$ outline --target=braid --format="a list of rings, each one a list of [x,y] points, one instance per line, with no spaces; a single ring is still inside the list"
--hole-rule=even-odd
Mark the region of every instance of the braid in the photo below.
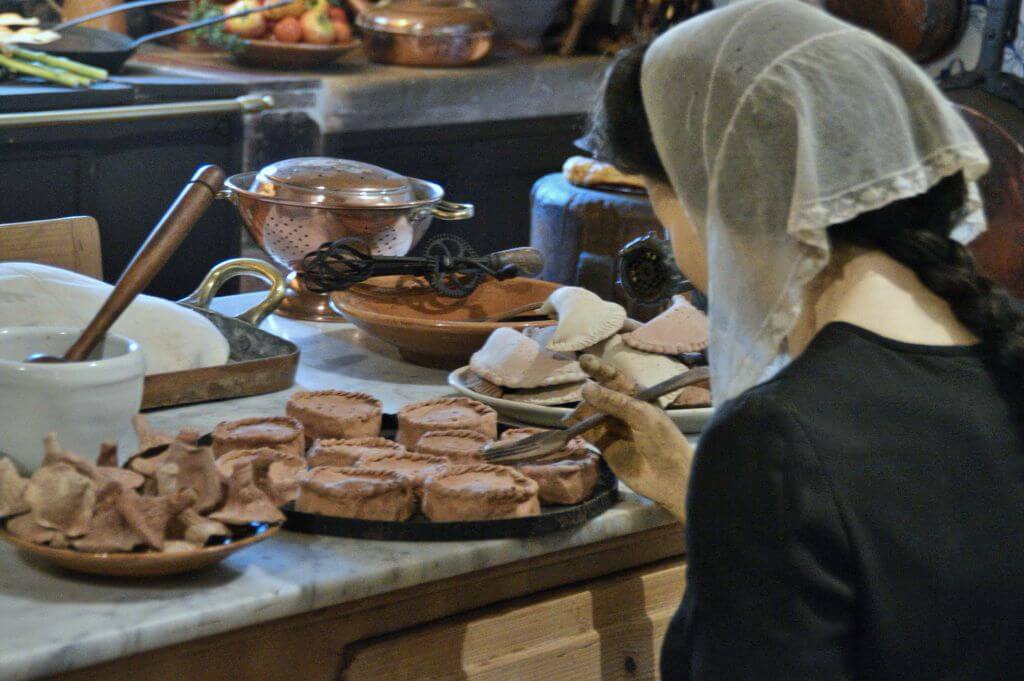
[[[858,216],[851,221],[830,227],[829,234],[833,240],[883,252],[911,269],[928,289],[948,302],[956,318],[982,341],[999,366],[1024,381],[1024,316],[1015,310],[1007,294],[976,269],[974,258],[964,246],[949,236],[962,214],[966,196],[966,184],[959,174],[944,179],[924,194],[897,202]]]

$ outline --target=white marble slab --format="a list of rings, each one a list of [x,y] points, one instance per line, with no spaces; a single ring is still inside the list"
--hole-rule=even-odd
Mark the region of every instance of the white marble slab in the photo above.
[[[312,610],[640,531],[671,522],[669,515],[626,490],[621,503],[582,528],[532,539],[450,543],[412,543],[338,539],[281,532],[273,539],[236,554],[218,566],[196,574],[153,580],[115,580],[85,577],[53,569],[23,557],[5,544],[0,547],[0,681],[17,681],[51,675],[134,654]],[[448,394],[444,372],[415,367],[401,362],[390,348],[362,338],[347,324],[332,325],[300,323],[273,317],[263,327],[300,345],[303,354],[296,389],[337,387],[374,393],[392,412],[407,401]],[[173,428],[188,424],[207,430],[221,420],[243,416],[282,413],[289,392],[152,413],[151,420],[160,427]],[[253,301],[250,295],[219,300],[221,311],[241,310]]]

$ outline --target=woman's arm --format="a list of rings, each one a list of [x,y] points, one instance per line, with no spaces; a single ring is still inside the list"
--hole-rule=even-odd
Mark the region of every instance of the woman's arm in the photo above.
[[[662,664],[665,680],[681,679],[725,681],[732,679],[826,680],[839,681],[852,678],[855,641],[852,562],[843,524],[827,479],[796,418],[772,399],[770,391],[756,390],[727,405],[700,442],[691,478],[688,499],[688,593],[667,637]]]

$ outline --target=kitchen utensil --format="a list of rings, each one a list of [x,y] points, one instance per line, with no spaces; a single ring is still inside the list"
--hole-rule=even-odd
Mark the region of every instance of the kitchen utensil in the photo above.
[[[88,15],[60,25],[61,39],[38,47],[40,50],[87,64],[103,68],[112,73],[117,73],[141,45],[168,36],[223,22],[229,19],[288,5],[293,0],[282,0],[276,3],[260,6],[228,14],[208,18],[139,37],[134,39],[120,33],[83,27],[76,24],[92,19],[94,15]],[[105,10],[104,14],[112,13]],[[149,4],[163,4],[154,2]]]
[[[420,278],[404,276],[375,278],[344,291],[331,294],[331,304],[346,319],[363,332],[394,345],[403,359],[417,365],[449,369],[466,364],[473,352],[480,348],[495,329],[506,326],[520,330],[529,327],[542,327],[556,324],[553,320],[545,319],[505,322],[478,321],[493,313],[508,311],[511,307],[544,301],[560,285],[538,280],[518,278],[502,281],[487,279],[465,298],[450,298],[439,294]]]
[[[604,413],[597,413],[563,430],[554,430],[536,434],[510,442],[495,442],[484,446],[483,451],[484,458],[490,462],[507,463],[521,463],[533,461],[540,461],[564,448],[573,437],[580,435],[600,425],[611,416]],[[636,399],[646,402],[650,402],[664,395],[680,389],[710,379],[710,370],[706,367],[698,367],[643,390],[636,395]]]
[[[74,362],[84,360],[131,302],[162,268],[212,202],[223,183],[224,175],[221,169],[212,165],[206,165],[199,168],[140,248],[131,262],[121,275],[107,300],[81,334],[60,359],[51,355],[34,355],[28,358],[28,362],[50,362],[57,361]]]
[[[31,352],[62,353],[81,332],[80,328],[32,326],[0,328],[0,451],[9,456],[27,473],[40,467],[44,455],[43,436],[54,431],[67,447],[88,457],[94,456],[103,441],[116,440],[129,429],[132,416],[138,412],[143,392],[145,362],[141,349],[135,341],[115,334],[107,334],[88,361],[68,363],[25,363],[24,358]]]
[[[358,14],[356,24],[362,30],[364,50],[369,58],[376,62],[414,66],[463,66],[481,61],[491,50],[495,28],[492,17],[471,0],[383,0]]]
[[[301,319],[319,321],[342,321],[331,309],[327,295],[308,292],[295,272],[301,272],[304,257],[324,244],[348,237],[361,238],[373,255],[404,256],[415,246],[429,227],[432,219],[459,220],[473,217],[473,205],[445,201],[443,189],[437,184],[412,178],[372,165],[349,160],[315,157],[292,159],[275,163],[257,172],[241,173],[227,179],[222,197],[231,200],[252,237],[280,267],[293,272],[289,277],[289,293],[278,314]]]
[[[284,509],[287,519],[283,528],[296,532],[365,539],[401,541],[466,541],[490,539],[532,537],[579,526],[609,509],[618,501],[618,482],[612,471],[602,462],[599,479],[590,498],[578,504],[563,506],[543,506],[539,516],[481,521],[433,522],[418,514],[407,521],[379,521],[332,517],[296,511],[289,506]],[[397,427],[397,417],[393,414],[383,414],[382,435],[393,438]],[[512,426],[499,424],[499,433]]]
[[[361,43],[357,39],[344,43],[337,43],[324,45],[308,43],[286,43],[270,40],[247,39],[240,41],[240,49],[230,53],[231,59],[241,65],[258,68],[277,69],[317,69],[333,63],[346,53],[358,47]]]
[[[501,418],[516,422],[542,427],[555,428],[565,428],[564,419],[572,410],[572,406],[554,406],[533,404],[485,395],[474,390],[467,385],[467,375],[472,370],[467,366],[452,371],[448,377],[448,384],[459,393],[488,405],[497,411]],[[697,407],[695,408],[677,408],[667,409],[666,413],[682,433],[700,433],[714,414],[714,407]]]
[[[425,278],[431,287],[441,295],[456,298],[466,297],[487,277],[503,280],[519,276],[536,276],[543,267],[542,257],[536,249],[528,248],[511,249],[480,257],[468,243],[454,235],[441,234],[433,237],[426,245],[421,256],[375,256],[367,253],[364,244],[354,239],[343,239],[324,245],[304,258],[301,279],[308,289],[316,294],[348,289],[373,277],[396,275],[411,275]]]
[[[901,48],[916,61],[923,63],[931,62],[945,55],[957,45],[967,24],[969,0],[824,0],[824,8],[832,14],[871,31]]]
[[[76,572],[106,576],[138,578],[164,576],[195,571],[217,563],[240,550],[271,537],[280,530],[280,526],[254,522],[240,538],[227,540],[222,544],[210,546],[194,551],[178,553],[165,553],[153,551],[125,553],[92,553],[68,549],[60,549],[35,544],[16,537],[5,530],[0,530],[0,538],[22,551],[53,565]]]
[[[982,50],[976,69],[969,72],[943,75],[939,83],[948,96],[959,105],[961,113],[984,146],[992,163],[991,170],[979,181],[989,229],[969,245],[976,259],[980,271],[1004,287],[1014,296],[1024,299],[1024,79],[1002,71],[1006,44],[1013,41],[1019,26],[1021,0],[989,0]]]
[[[149,375],[145,379],[141,409],[147,409],[235,398],[285,390],[293,385],[299,358],[299,349],[294,343],[257,328],[266,316],[272,313],[285,297],[286,287],[283,275],[272,265],[260,260],[241,258],[222,262],[213,268],[195,291],[178,303],[204,316],[217,327],[229,342],[230,352],[228,362],[223,365]],[[263,301],[235,317],[229,317],[208,309],[210,301],[224,283],[232,278],[244,274],[259,276],[272,285]]]
[[[693,291],[694,287],[684,276],[676,264],[670,241],[660,238],[653,231],[629,241],[619,252],[618,259],[619,284],[631,300],[647,304],[664,303],[670,301],[673,295]]]

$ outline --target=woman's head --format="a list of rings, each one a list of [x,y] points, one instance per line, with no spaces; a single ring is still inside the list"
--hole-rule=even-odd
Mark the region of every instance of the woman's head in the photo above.
[[[804,288],[829,262],[832,242],[829,229],[919,195],[952,197],[950,211],[937,204],[931,208],[953,237],[966,241],[983,229],[974,181],[987,170],[987,158],[969,129],[927,75],[894,47],[797,0],[747,0],[685,22],[648,46],[626,54],[611,69],[589,139],[600,157],[644,175],[655,190],[670,186],[679,200],[683,234],[690,227],[706,256],[716,398],[729,398],[759,381],[782,350],[783,342],[800,315]],[[945,177],[959,175],[960,195],[955,181],[926,194]],[[671,213],[660,199],[659,213]]]

